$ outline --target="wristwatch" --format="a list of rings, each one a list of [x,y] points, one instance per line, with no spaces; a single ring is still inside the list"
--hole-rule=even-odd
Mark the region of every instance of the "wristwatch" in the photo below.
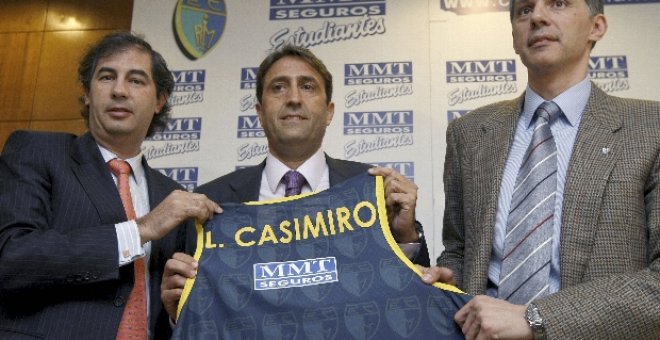
[[[424,236],[423,228],[420,223],[416,222],[415,223],[415,228],[417,233],[418,239],[416,243],[422,243],[422,238],[423,240]]]
[[[532,331],[533,337],[534,340],[546,340],[545,329],[543,324],[543,320],[540,314],[538,307],[534,303],[530,303],[527,307],[526,314],[526,318],[529,325]]]

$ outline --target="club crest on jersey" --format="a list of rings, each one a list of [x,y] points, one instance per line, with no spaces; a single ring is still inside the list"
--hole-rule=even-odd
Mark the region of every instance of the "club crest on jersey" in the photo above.
[[[227,299],[225,301],[232,309],[237,311],[245,308],[250,299],[252,291],[250,288],[251,284],[250,283],[251,279],[249,275],[237,274],[228,274],[220,277],[219,282],[219,289],[223,292],[224,296],[231,296]]]
[[[409,296],[407,297],[399,297],[387,299],[387,303],[385,313],[386,320],[389,326],[401,337],[406,338],[413,334],[419,326],[422,314],[420,301],[418,300],[417,296]]]
[[[304,312],[303,317],[303,329],[307,338],[317,338],[323,340],[335,339],[337,333],[339,316],[338,318],[337,311],[332,307],[324,307],[316,309],[309,309]]]
[[[389,286],[399,291],[403,291],[408,285],[412,281],[414,273],[407,268],[402,266],[399,266],[400,260],[398,257],[394,257],[387,259],[382,259],[380,262],[380,275],[382,280]]]
[[[354,296],[359,297],[367,293],[373,284],[374,278],[374,270],[371,264],[367,260],[359,263],[349,263],[344,265],[341,269],[341,275],[342,279],[340,282],[343,288]]]
[[[318,239],[311,239],[298,241],[295,245],[296,251],[300,257],[307,258],[322,257],[327,255],[330,248],[330,244],[329,239],[325,238],[320,238]]]
[[[227,15],[225,0],[178,0],[174,14],[175,37],[180,49],[186,56],[192,60],[198,59],[204,56],[217,45],[224,31]]]
[[[356,339],[368,339],[372,338],[380,327],[380,311],[377,304],[373,301],[363,303],[347,304],[344,311],[344,318],[346,327],[351,334]]]
[[[235,318],[230,318],[225,321],[223,331],[223,338],[228,339],[256,339],[257,333],[258,328],[256,322],[252,316],[240,316]],[[213,339],[218,338],[218,335],[216,332],[213,337],[209,337]],[[200,339],[193,337],[188,337],[188,339]]]

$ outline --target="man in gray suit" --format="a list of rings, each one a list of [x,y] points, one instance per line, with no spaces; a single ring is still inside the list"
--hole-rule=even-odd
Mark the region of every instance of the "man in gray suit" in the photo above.
[[[146,339],[153,336],[159,316],[162,326],[169,328],[159,297],[165,254],[176,248],[176,227],[189,218],[204,221],[222,210],[202,194],[184,192],[176,182],[148,166],[139,149],[144,138],[166,124],[170,111],[167,101],[175,83],[163,58],[143,39],[127,32],[120,32],[105,37],[91,48],[81,61],[78,75],[84,90],[82,114],[90,131],[81,136],[64,133],[19,131],[10,136],[0,157],[0,339],[103,339],[126,338],[125,330],[140,334],[132,339]],[[118,162],[130,168],[130,174],[113,175],[108,164]],[[124,327],[126,322],[138,321],[137,327]],[[129,312],[141,309],[139,318]],[[122,184],[122,199],[116,182]],[[133,299],[133,291],[139,291],[139,298]]]
[[[444,176],[446,202],[443,231],[445,250],[437,260],[437,267],[425,269],[425,281],[454,282],[468,293],[479,294],[454,316],[468,339],[658,339],[660,334],[660,105],[656,102],[616,98],[606,94],[589,81],[587,73],[591,50],[608,30],[602,0],[570,0],[566,1],[518,0],[510,2],[514,49],[528,69],[528,87],[522,97],[482,107],[451,123],[447,132],[447,151]],[[517,175],[534,134],[536,109],[543,101],[552,101],[559,107],[558,118],[549,122],[556,147],[554,170],[549,177],[554,178],[549,217],[550,235],[546,243],[532,244],[533,235],[545,222],[532,225],[514,247],[506,251],[506,239],[516,233],[515,227],[508,227],[517,205],[511,204],[516,190],[527,186],[517,186]],[[518,276],[537,254],[532,252],[509,271],[505,270],[505,262],[520,249],[540,250],[547,246],[548,255],[539,266],[543,281],[538,290],[521,302],[509,299],[503,288],[513,281],[519,288],[538,278]],[[522,200],[523,204],[535,198],[531,195]]]
[[[199,187],[197,192],[202,193],[221,205],[228,202],[235,203],[271,199],[285,196],[286,186],[282,179],[288,171],[295,170],[304,176],[303,193],[324,190],[346,179],[367,171],[372,175],[383,175],[388,215],[394,238],[412,261],[423,265],[429,263],[428,252],[420,224],[414,220],[417,195],[417,186],[399,173],[390,168],[372,168],[367,164],[331,158],[323,152],[322,145],[327,126],[331,123],[334,112],[334,104],[332,100],[332,76],[322,61],[306,48],[286,45],[274,51],[264,59],[258,70],[256,95],[259,101],[256,107],[260,121],[268,140],[269,151],[265,160],[259,165],[235,171]],[[178,252],[166,265],[162,296],[167,310],[174,318],[177,303],[180,297],[186,278],[194,277],[196,264],[191,256]]]

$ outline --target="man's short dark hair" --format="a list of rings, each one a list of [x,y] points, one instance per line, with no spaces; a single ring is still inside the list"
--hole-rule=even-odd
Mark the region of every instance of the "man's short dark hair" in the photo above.
[[[81,60],[78,69],[78,77],[86,94],[89,93],[91,83],[97,64],[99,60],[125,51],[131,48],[137,48],[151,55],[152,67],[152,77],[156,87],[158,99],[162,96],[169,98],[174,88],[174,79],[162,55],[156,51],[142,38],[130,32],[117,32],[108,35],[95,44],[91,46]],[[147,136],[152,136],[155,132],[163,129],[167,124],[171,111],[171,107],[167,101],[162,109],[153,118],[147,132]],[[89,121],[89,105],[85,105],[83,100],[83,105],[81,113],[87,124]]]
[[[264,59],[260,65],[257,73],[256,84],[257,88],[256,91],[257,99],[261,104],[264,86],[264,77],[273,64],[282,58],[290,56],[302,59],[308,63],[314,70],[320,74],[324,81],[326,98],[326,104],[331,103],[332,92],[333,88],[332,83],[332,76],[322,61],[315,56],[309,49],[302,47],[286,44],[272,52]]]
[[[589,11],[590,18],[598,14],[603,14],[604,12],[604,5],[603,0],[585,0],[587,4]],[[515,5],[515,0],[510,0],[510,18],[511,22],[513,21]]]

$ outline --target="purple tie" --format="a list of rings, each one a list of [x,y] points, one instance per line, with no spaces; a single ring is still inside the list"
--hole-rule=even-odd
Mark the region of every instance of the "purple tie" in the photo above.
[[[302,187],[306,182],[304,176],[300,173],[294,170],[290,170],[281,178],[286,187],[285,192],[285,196],[297,195],[301,193]]]

